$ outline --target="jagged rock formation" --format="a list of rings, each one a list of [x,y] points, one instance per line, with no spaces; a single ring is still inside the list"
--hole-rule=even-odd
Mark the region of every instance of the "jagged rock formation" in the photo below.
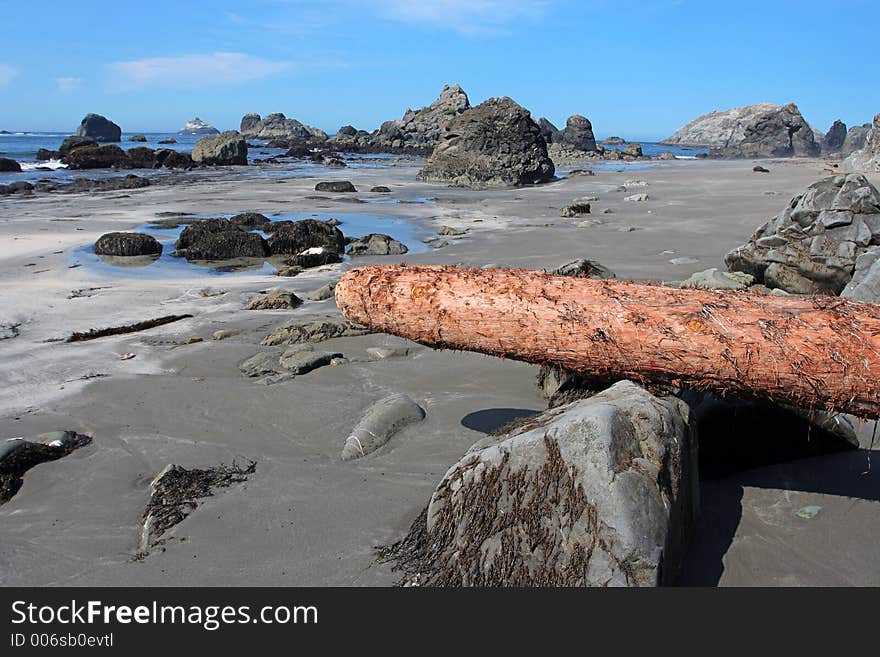
[[[829,177],[812,184],[803,193],[796,195],[780,214],[758,228],[748,242],[727,254],[725,261],[729,270],[750,273],[757,282],[792,293],[840,293],[852,278],[857,258],[872,245],[880,244],[880,193],[861,173]]]
[[[874,117],[872,128],[866,132],[864,147],[850,154],[843,163],[844,169],[849,170],[872,172],[880,172],[880,113]]]
[[[247,138],[267,140],[277,139],[286,140],[291,142],[312,140],[323,141],[327,140],[328,135],[320,129],[308,126],[295,119],[288,118],[282,113],[272,113],[261,119],[259,114],[249,113],[242,118],[241,127],[241,134]]]
[[[682,146],[711,147],[710,156],[728,158],[816,156],[821,152],[812,129],[803,118],[795,104],[789,104],[782,107],[770,104],[757,104],[720,112],[716,111],[699,117],[686,125],[661,143]]]
[[[841,156],[846,157],[857,151],[865,147],[867,135],[872,126],[869,122],[862,125],[850,127],[848,131],[843,145],[841,149]]]
[[[458,84],[445,86],[437,100],[417,111],[408,108],[401,119],[386,122],[372,135],[371,143],[374,148],[395,151],[407,151],[429,153],[437,146],[444,131],[452,120],[470,108],[468,97]]]
[[[821,141],[822,153],[837,153],[841,151],[848,133],[846,124],[839,120],[835,120],[827,133],[823,137]]]
[[[537,124],[532,119],[529,112],[508,97],[492,98],[456,116],[448,125],[442,138],[419,175],[419,179],[475,188],[491,186],[514,186],[546,182],[554,177],[555,167],[547,152],[546,143]]]
[[[221,133],[215,127],[197,117],[187,122],[183,128],[177,133],[181,135],[211,135]]]

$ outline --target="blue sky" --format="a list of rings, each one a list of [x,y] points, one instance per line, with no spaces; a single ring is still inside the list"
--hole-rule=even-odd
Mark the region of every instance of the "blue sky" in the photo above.
[[[332,132],[346,122],[367,130],[435,99],[444,83],[460,82],[473,103],[504,94],[560,126],[574,112],[590,117],[598,137],[618,134],[631,139],[660,139],[703,112],[759,102],[796,102],[807,120],[824,131],[836,117],[850,124],[868,122],[880,109],[880,92],[876,72],[876,37],[880,24],[876,0],[799,1],[575,0],[254,0],[115,2],[85,0],[0,1],[4,47],[0,50],[0,130],[72,130],[89,110],[107,115],[128,131],[177,130],[195,114],[223,129],[236,128],[244,112],[280,112]]]

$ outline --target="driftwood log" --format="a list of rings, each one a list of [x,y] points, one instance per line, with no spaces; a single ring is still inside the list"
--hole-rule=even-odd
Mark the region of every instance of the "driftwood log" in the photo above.
[[[347,271],[335,288],[336,301],[343,314],[353,322],[439,348],[460,349],[577,371],[603,380],[624,379],[771,400],[808,408],[851,413],[866,418],[880,418],[880,306],[831,296],[781,297],[746,292],[681,289],[625,281],[580,279],[527,270],[469,269],[451,267],[371,266]]]

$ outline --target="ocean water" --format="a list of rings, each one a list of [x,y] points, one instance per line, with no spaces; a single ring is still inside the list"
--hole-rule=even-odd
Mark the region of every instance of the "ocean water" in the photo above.
[[[133,232],[144,232],[156,238],[164,246],[160,258],[150,261],[146,258],[103,258],[95,254],[92,242],[72,249],[68,255],[68,266],[74,268],[83,267],[90,273],[109,278],[137,278],[141,279],[180,278],[199,276],[272,275],[277,269],[270,259],[248,259],[241,268],[231,271],[224,268],[227,262],[218,262],[216,266],[202,262],[192,262],[169,255],[174,251],[174,245],[185,226],[173,228],[157,228],[153,223],[135,227]],[[421,240],[433,234],[401,218],[361,213],[278,213],[267,216],[273,221],[312,219],[325,220],[335,218],[340,221],[339,229],[347,236],[359,237],[371,233],[385,233],[406,245],[410,253],[424,253],[432,249]],[[209,217],[205,216],[181,217],[186,220]],[[229,218],[233,215],[209,215]],[[259,231],[252,231],[267,237],[268,235]]]

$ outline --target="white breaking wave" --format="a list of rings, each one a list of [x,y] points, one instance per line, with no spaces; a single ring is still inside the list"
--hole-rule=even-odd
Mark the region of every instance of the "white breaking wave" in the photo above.
[[[46,168],[54,170],[67,168],[67,165],[56,159],[52,159],[42,162],[19,162],[22,171],[34,170],[40,168]]]

